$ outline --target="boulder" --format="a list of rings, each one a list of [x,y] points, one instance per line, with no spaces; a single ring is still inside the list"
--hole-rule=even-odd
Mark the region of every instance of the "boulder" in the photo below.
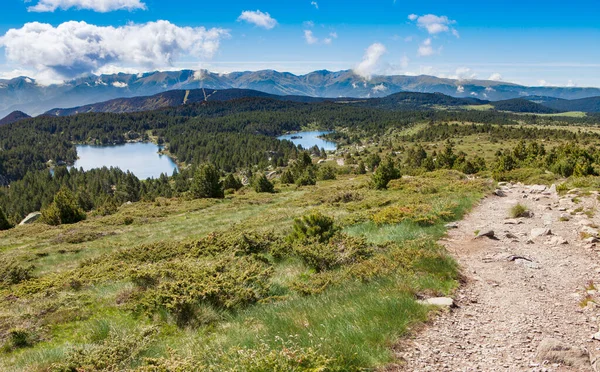
[[[457,222],[452,222],[447,224],[444,226],[448,229],[457,229],[459,226]]]
[[[33,223],[36,221],[41,217],[41,213],[39,212],[33,212],[29,214],[18,224],[21,225],[19,226]]]
[[[432,298],[416,301],[419,303],[423,305],[437,306],[442,307],[453,307],[454,305],[454,301],[452,298],[444,297],[435,297],[437,298]]]
[[[577,225],[583,226],[586,226],[591,227],[595,225],[593,222],[587,219],[583,219],[579,221],[578,220]]]
[[[595,237],[599,236],[598,235],[598,230],[588,226],[584,226],[579,230],[582,234]]]
[[[479,239],[485,237],[492,239],[495,239],[495,232],[492,230],[486,230],[479,232],[475,238],[475,239]]]
[[[498,196],[499,197],[506,197],[506,193],[503,190],[497,189],[494,191],[494,195]]]
[[[574,367],[578,369],[587,370],[591,367],[591,363],[589,354],[585,349],[567,344],[552,338],[544,338],[538,346],[536,358],[540,363],[562,364],[568,366]]]
[[[534,239],[538,237],[552,235],[552,233],[550,229],[548,228],[534,228],[533,230],[532,228],[530,235],[532,239]]]
[[[568,241],[562,237],[558,236],[554,236],[549,242],[550,245],[563,245],[568,244]]]
[[[529,193],[532,194],[540,194],[546,190],[548,188],[544,185],[533,185],[529,187]]]

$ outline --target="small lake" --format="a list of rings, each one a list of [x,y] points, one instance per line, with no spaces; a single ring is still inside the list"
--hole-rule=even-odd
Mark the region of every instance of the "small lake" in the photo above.
[[[121,145],[108,146],[76,145],[77,153],[79,158],[74,165],[77,169],[82,168],[86,171],[94,168],[111,167],[118,168],[124,171],[129,171],[141,180],[151,178],[157,178],[163,173],[170,176],[177,167],[176,163],[172,159],[167,156],[158,154],[160,147],[152,143],[138,143],[129,143]]]
[[[308,149],[316,145],[320,148],[319,149],[323,148],[327,151],[333,151],[337,149],[336,143],[319,138],[321,136],[332,132],[328,131],[310,131],[306,132],[301,132],[290,134],[288,134],[278,137],[278,139],[283,140],[288,140],[292,142],[296,145],[301,145],[304,149]]]

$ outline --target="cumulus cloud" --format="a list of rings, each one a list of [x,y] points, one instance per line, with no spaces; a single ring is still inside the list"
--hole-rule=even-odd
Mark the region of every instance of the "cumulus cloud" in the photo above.
[[[91,10],[98,12],[107,12],[119,10],[127,10],[131,11],[140,9],[145,11],[146,5],[139,0],[39,0],[36,5],[28,7],[28,12],[53,12],[58,9],[66,10],[71,8]]]
[[[432,46],[432,42],[431,38],[429,38],[425,40],[420,45],[417,52],[418,56],[423,56],[421,57],[430,56],[436,53],[435,52]]]
[[[358,64],[354,70],[356,74],[366,79],[370,79],[372,75],[376,70],[379,67],[381,58],[386,52],[386,49],[384,45],[380,43],[374,43],[367,48],[363,57],[363,60]]]
[[[459,93],[464,93],[465,91],[465,90],[464,86],[460,85],[457,88],[456,92]]]
[[[314,36],[313,31],[309,30],[304,30],[304,35],[306,42],[310,45],[318,43],[318,39]]]
[[[123,82],[116,82],[112,83],[113,86],[119,88],[124,88],[128,87],[128,84]]]
[[[318,11],[319,7],[319,6],[317,2],[315,1],[311,1],[311,5],[314,6]]]
[[[220,28],[207,29],[203,27],[179,27],[167,21],[150,22],[145,24],[130,24],[120,27],[108,27],[92,25],[85,22],[70,21],[56,26],[35,22],[25,24],[21,29],[11,29],[0,37],[0,47],[4,47],[7,59],[22,66],[31,66],[43,74],[49,72],[65,77],[73,77],[101,69],[105,66],[116,65],[141,66],[153,68],[170,65],[182,55],[190,55],[200,58],[210,59],[218,50],[222,39],[229,36],[228,31]]]
[[[570,87],[577,87],[577,84],[572,80],[568,80],[567,85],[565,86]]]
[[[459,80],[467,80],[476,78],[477,74],[473,72],[470,68],[465,67],[461,67],[456,69],[454,78],[455,78]]]
[[[277,25],[277,21],[271,17],[269,13],[264,13],[259,10],[254,11],[243,11],[239,17],[238,16],[238,21],[244,21],[266,29],[268,30],[272,29]]]
[[[450,19],[446,16],[439,16],[430,14],[419,16],[412,14],[407,17],[411,21],[416,21],[418,27],[424,29],[431,35],[435,35],[441,33],[451,33],[456,37],[460,37],[460,36],[457,30],[451,26],[457,22]]]
[[[335,32],[331,32],[328,37],[323,40],[324,44],[330,45],[333,41],[333,40],[338,38],[338,34]]]
[[[488,80],[497,81],[502,81],[502,75],[499,73],[492,73],[488,79]]]
[[[388,88],[382,83],[372,88],[372,92],[375,93],[380,93],[384,92],[388,90]]]
[[[322,40],[315,36],[314,32],[311,30],[304,30],[304,37],[307,43],[307,44],[312,45],[321,43],[327,45],[331,45],[333,41],[333,40],[338,38],[338,34],[335,32],[331,32],[326,38],[322,39]]]

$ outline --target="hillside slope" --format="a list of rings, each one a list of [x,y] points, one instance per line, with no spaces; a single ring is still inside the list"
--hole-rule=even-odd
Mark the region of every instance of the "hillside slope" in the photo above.
[[[30,118],[30,116],[20,111],[14,111],[2,119],[0,119],[0,125],[5,125],[13,123],[18,121],[24,119]]]

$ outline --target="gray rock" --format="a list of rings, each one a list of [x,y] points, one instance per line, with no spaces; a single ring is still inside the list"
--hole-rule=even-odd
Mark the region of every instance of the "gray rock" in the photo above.
[[[540,269],[541,267],[539,263],[526,259],[520,258],[518,258],[514,260],[515,264],[521,265],[526,267],[530,269]]]
[[[495,237],[495,234],[493,230],[487,230],[479,233],[477,235],[475,238],[475,239],[479,239],[485,237],[492,239],[496,238]]]
[[[589,369],[591,365],[590,357],[588,352],[585,349],[567,344],[552,338],[544,338],[541,342],[537,349],[536,360],[544,364],[544,362],[562,364],[580,369]]]
[[[565,221],[570,221],[571,219],[571,215],[567,213],[561,213],[560,218],[560,220]]]
[[[36,221],[41,217],[41,213],[39,212],[33,212],[29,214],[18,224],[21,225],[19,226],[33,223]]]
[[[506,238],[511,239],[518,239],[518,237],[514,234],[509,232],[505,234]]]
[[[523,223],[523,221],[516,219],[506,219],[504,222],[504,224],[511,225],[518,225]]]
[[[444,297],[438,297],[434,298],[430,298],[425,300],[421,300],[417,301],[419,303],[423,305],[427,305],[445,307],[453,307],[454,305],[454,301],[452,298]]]
[[[577,225],[582,226],[586,226],[591,227],[595,226],[594,222],[591,221],[587,219],[583,219],[579,221],[578,220]]]
[[[444,226],[448,229],[455,229],[459,228],[459,224],[456,222],[452,222],[447,224]]]
[[[496,189],[493,194],[499,197],[506,197],[506,193],[502,190],[498,189]]]
[[[552,235],[552,233],[550,229],[548,228],[534,228],[533,230],[532,228],[530,235],[532,239],[534,239],[538,237]]]
[[[568,241],[562,237],[558,236],[554,236],[549,242],[550,245],[563,245],[568,244]]]
[[[529,193],[532,194],[539,194],[545,191],[548,188],[544,185],[533,185],[529,187]]]
[[[575,195],[579,194],[580,190],[581,189],[575,188],[570,190],[566,193],[569,194],[575,194]]]
[[[591,236],[596,237],[598,236],[598,230],[588,226],[583,226],[580,230],[579,229],[580,233]]]
[[[592,244],[600,242],[600,240],[596,237],[592,237],[594,236],[583,239],[583,242],[587,244]]]

